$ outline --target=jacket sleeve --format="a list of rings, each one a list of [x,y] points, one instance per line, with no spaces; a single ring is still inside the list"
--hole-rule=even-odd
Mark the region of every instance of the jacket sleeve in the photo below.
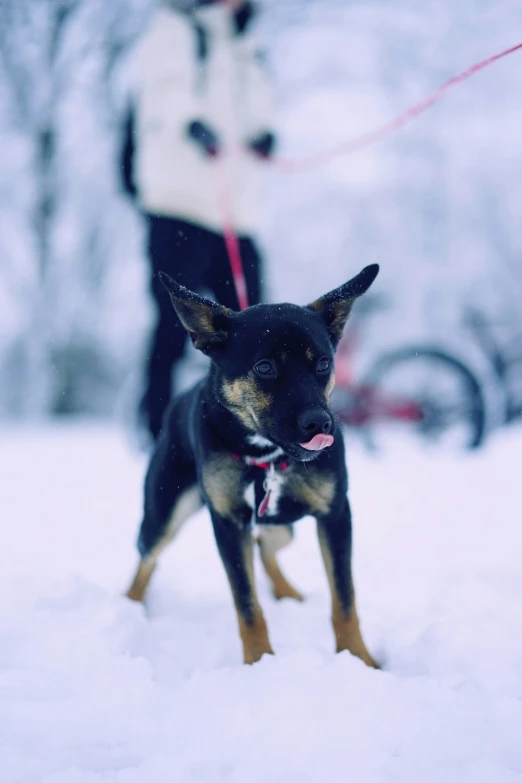
[[[183,134],[189,122],[202,116],[201,96],[197,84],[198,71],[194,32],[189,22],[180,14],[163,10],[157,13],[146,36],[136,54],[133,65],[133,80],[137,87],[137,98],[139,102],[139,123],[142,128],[161,133]]]

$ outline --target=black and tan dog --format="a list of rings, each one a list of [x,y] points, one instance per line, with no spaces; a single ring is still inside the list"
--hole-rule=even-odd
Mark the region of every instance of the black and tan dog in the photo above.
[[[161,279],[170,294],[174,308],[195,345],[212,359],[208,377],[188,392],[173,401],[166,414],[157,447],[150,464],[145,483],[145,509],[138,542],[141,561],[127,596],[141,601],[161,551],[177,533],[185,519],[205,502],[210,511],[216,542],[229,580],[237,612],[245,662],[253,663],[272,650],[254,582],[252,525],[256,523],[261,558],[277,597],[302,598],[283,576],[276,559],[276,553],[292,539],[292,523],[306,515],[314,516],[332,595],[332,618],[337,651],[348,650],[371,666],[376,665],[366,648],[359,629],[351,570],[352,533],[343,438],[327,405],[334,384],[333,355],[354,301],[368,289],[379,271],[373,264],[342,286],[303,308],[292,304],[257,305],[236,313],[189,291],[162,273]]]

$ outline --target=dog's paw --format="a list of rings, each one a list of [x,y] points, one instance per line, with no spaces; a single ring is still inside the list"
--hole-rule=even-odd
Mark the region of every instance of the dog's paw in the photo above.
[[[279,585],[273,588],[273,594],[276,600],[281,600],[285,598],[289,598],[295,600],[299,602],[304,602],[305,598],[304,595],[287,583],[285,586]]]
[[[370,667],[379,670],[381,670],[382,666],[370,655],[368,655],[367,659],[363,659],[366,664]]]

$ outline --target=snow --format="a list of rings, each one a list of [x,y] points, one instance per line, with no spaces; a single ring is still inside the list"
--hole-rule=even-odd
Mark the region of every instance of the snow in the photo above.
[[[123,433],[110,425],[86,423],[66,426],[4,427],[0,432],[0,504],[4,512],[0,568],[0,766],[5,783],[241,783],[337,782],[512,783],[522,776],[522,653],[518,620],[522,598],[522,531],[519,521],[519,458],[522,429],[494,439],[486,452],[464,457],[422,453],[401,440],[389,454],[370,458],[352,438],[349,458],[355,525],[355,571],[359,609],[368,646],[383,663],[383,671],[372,671],[347,653],[334,656],[326,583],[311,520],[299,523],[295,543],[283,555],[284,568],[308,597],[303,605],[272,600],[264,576],[258,573],[260,592],[276,654],[251,667],[242,666],[235,616],[206,511],[194,516],[160,562],[145,610],[122,597],[135,563],[134,542],[139,517],[145,456],[132,453]]]

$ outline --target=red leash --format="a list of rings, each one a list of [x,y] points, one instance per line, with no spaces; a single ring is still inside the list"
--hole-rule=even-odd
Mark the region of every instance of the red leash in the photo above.
[[[213,174],[216,193],[222,216],[223,233],[239,305],[241,310],[248,308],[248,297],[238,237],[234,227],[232,204],[223,160],[216,158],[210,161],[210,166]]]
[[[382,127],[365,133],[349,141],[302,159],[291,160],[279,159],[274,161],[275,165],[286,171],[304,171],[326,163],[337,157],[355,152],[374,143],[380,139],[394,132],[425,111],[454,87],[495,62],[522,48],[522,42],[501,52],[491,56],[477,63],[450,79],[425,98]]]
[[[379,128],[361,135],[349,141],[302,159],[290,160],[279,158],[274,160],[273,164],[288,172],[305,171],[328,162],[337,157],[355,152],[374,143],[380,139],[394,132],[425,111],[454,87],[495,62],[522,48],[522,42],[501,52],[491,56],[473,65],[450,79],[421,101],[408,109],[390,122]],[[248,305],[248,298],[238,238],[235,232],[230,194],[223,162],[215,159],[211,164],[218,201],[222,214],[224,238],[240,308],[245,309]]]

